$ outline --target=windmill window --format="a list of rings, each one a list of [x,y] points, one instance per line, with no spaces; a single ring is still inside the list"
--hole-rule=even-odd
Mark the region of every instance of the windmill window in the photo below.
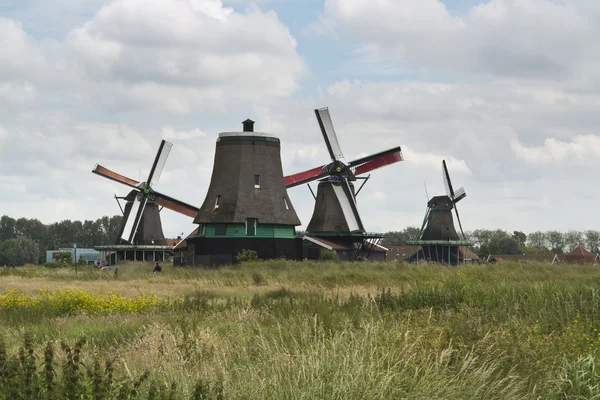
[[[261,186],[261,182],[260,175],[255,175],[254,178],[254,185],[255,189],[259,189]]]
[[[287,200],[286,197],[283,197],[283,200],[286,210],[289,210],[290,208]]]
[[[214,209],[215,207],[215,209],[219,208],[220,198],[222,196],[218,195],[216,197]]]
[[[257,224],[257,219],[255,218],[246,218],[246,226],[245,224],[246,231],[246,235],[249,236],[256,236]]]
[[[215,235],[226,235],[227,225],[223,223],[219,223],[215,224]]]

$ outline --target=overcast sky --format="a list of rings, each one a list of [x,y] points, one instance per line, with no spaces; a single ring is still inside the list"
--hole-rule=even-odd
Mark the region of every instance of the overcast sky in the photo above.
[[[112,194],[125,195],[128,189],[90,173],[96,162],[134,179],[145,179],[161,139],[174,144],[157,189],[196,206],[202,205],[211,174],[217,133],[240,130],[244,118],[256,120],[255,130],[273,133],[281,138],[284,173],[291,174],[328,162],[328,155],[312,109],[328,106],[347,160],[400,145],[406,161],[375,171],[357,200],[366,230],[383,232],[421,224],[426,204],[425,183],[430,196],[444,193],[440,161],[446,158],[455,187],[465,186],[467,197],[459,203],[464,229],[499,228],[510,230],[599,229],[600,167],[600,4],[598,0],[228,0],[3,0],[0,5],[0,214],[37,219],[47,224],[64,219],[92,219],[120,213]],[[314,200],[304,185],[288,192],[303,224],[310,221]],[[190,219],[163,209],[162,216],[165,235],[174,236],[193,229]]]

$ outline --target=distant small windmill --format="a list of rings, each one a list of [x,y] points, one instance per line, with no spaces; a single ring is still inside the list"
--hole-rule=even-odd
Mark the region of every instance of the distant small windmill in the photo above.
[[[443,179],[446,191],[446,195],[432,197],[428,202],[426,214],[417,240],[410,243],[422,246],[422,250],[417,253],[412,257],[437,262],[444,262],[450,264],[455,264],[459,263],[460,255],[460,251],[459,247],[469,245],[464,239],[464,235],[460,218],[457,207],[457,203],[466,197],[466,193],[463,187],[455,191],[452,184],[445,160],[443,160],[442,165]],[[460,235],[455,229],[452,211],[453,209],[459,225]]]

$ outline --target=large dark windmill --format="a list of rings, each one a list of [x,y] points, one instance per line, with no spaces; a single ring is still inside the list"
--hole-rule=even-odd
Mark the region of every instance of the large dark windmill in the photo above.
[[[127,202],[124,210],[123,223],[117,243],[113,246],[98,246],[99,249],[111,252],[114,257],[114,262],[127,259],[136,260],[147,260],[146,256],[150,250],[155,260],[158,251],[158,258],[163,260],[165,255],[173,246],[168,246],[162,230],[159,207],[164,207],[193,218],[197,215],[198,208],[154,190],[160,178],[172,145],[171,143],[162,140],[146,181],[141,183],[112,171],[98,164],[94,168],[92,172],[103,177],[120,183],[132,189],[128,195],[124,198]]]
[[[421,246],[421,249],[410,258],[416,262],[420,259],[435,262],[440,262],[455,265],[460,263],[462,246],[468,246],[469,242],[464,240],[464,235],[460,218],[457,207],[457,203],[466,197],[466,192],[462,187],[455,191],[452,184],[445,160],[442,161],[443,179],[447,195],[435,196],[428,201],[426,214],[417,240],[409,243]],[[452,210],[454,210],[458,224],[459,224],[460,234],[455,229]]]
[[[243,250],[255,250],[261,259],[277,258],[298,259],[301,253],[300,240],[295,239],[295,227],[301,224],[287,193],[284,183],[280,152],[280,140],[272,134],[254,132],[254,122],[246,119],[243,123],[243,132],[221,132],[217,138],[213,170],[207,195],[194,221],[199,225],[197,235],[186,238],[186,262],[193,265],[215,266],[234,262],[237,254]]]
[[[285,177],[285,183],[287,188],[309,183],[316,180],[320,180],[315,198],[315,205],[312,217],[307,227],[308,238],[319,238],[323,240],[336,242],[339,248],[347,248],[345,259],[354,260],[368,257],[370,251],[381,238],[382,234],[370,234],[366,232],[357,208],[356,194],[362,189],[362,185],[355,194],[353,182],[357,180],[358,176],[402,160],[401,148],[397,147],[365,157],[360,158],[346,163],[335,132],[328,108],[315,109],[316,116],[331,159],[330,163],[307,171]]]

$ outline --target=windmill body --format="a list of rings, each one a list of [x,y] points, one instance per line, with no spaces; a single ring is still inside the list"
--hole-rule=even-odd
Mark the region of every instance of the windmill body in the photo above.
[[[296,238],[295,227],[301,224],[287,193],[284,183],[280,154],[280,140],[274,135],[253,131],[253,121],[245,120],[244,131],[220,133],[217,141],[212,176],[206,197],[194,221],[198,226],[197,236],[187,238],[188,262],[195,265],[215,266],[234,262],[237,254],[243,250],[255,250],[261,259],[278,258],[299,259],[299,242]]]
[[[164,235],[160,215],[160,209],[158,205],[152,201],[148,201],[143,212],[134,238],[133,243],[140,245],[166,245],[167,241]],[[129,221],[132,213],[138,193],[132,190],[125,198],[126,202],[124,209],[124,220]],[[116,244],[127,244],[122,242],[122,238],[127,229],[126,224],[123,224]]]
[[[452,201],[449,197],[444,195],[445,196],[434,196],[428,203],[428,207],[429,211],[425,228],[421,236],[421,240],[433,240],[456,241],[461,240],[454,226],[454,221],[452,211],[454,207]]]
[[[416,251],[409,259],[414,262],[421,260],[456,265],[461,263],[461,249],[471,244],[464,240],[464,236],[457,207],[457,203],[467,196],[463,188],[454,192],[445,161],[442,162],[443,177],[447,194],[433,197],[427,202],[427,210],[418,239],[408,243],[410,244],[420,246],[420,250]],[[455,229],[453,211],[459,224],[460,233]]]
[[[307,226],[307,230],[311,235],[315,235],[331,233],[337,233],[364,232],[361,220],[356,218],[348,201],[345,201],[346,194],[343,189],[341,181],[324,181],[318,183],[314,209],[311,220]],[[354,185],[349,182],[350,189],[354,196]]]
[[[344,157],[328,109],[323,107],[314,111],[331,159],[330,163],[310,170],[285,177],[285,185],[289,188],[319,180],[313,214],[307,229],[307,236],[304,245],[309,247],[305,254],[306,258],[315,258],[317,247],[332,247],[330,242],[334,242],[340,250],[343,259],[352,260],[369,258],[370,252],[382,238],[382,234],[367,233],[358,210],[354,185],[359,176],[374,170],[403,160],[400,146],[375,154],[348,162],[344,162]]]
[[[156,191],[155,188],[159,180],[169,154],[172,144],[162,140],[150,170],[149,176],[145,182],[139,182],[110,170],[97,164],[92,172],[103,177],[120,183],[132,189],[125,198],[126,202],[123,221],[119,237],[114,245],[94,247],[100,251],[102,259],[110,264],[116,264],[121,261],[131,260],[144,261],[164,261],[172,256],[173,246],[168,244],[164,236],[159,211],[163,207],[193,218],[199,210],[193,206]]]

